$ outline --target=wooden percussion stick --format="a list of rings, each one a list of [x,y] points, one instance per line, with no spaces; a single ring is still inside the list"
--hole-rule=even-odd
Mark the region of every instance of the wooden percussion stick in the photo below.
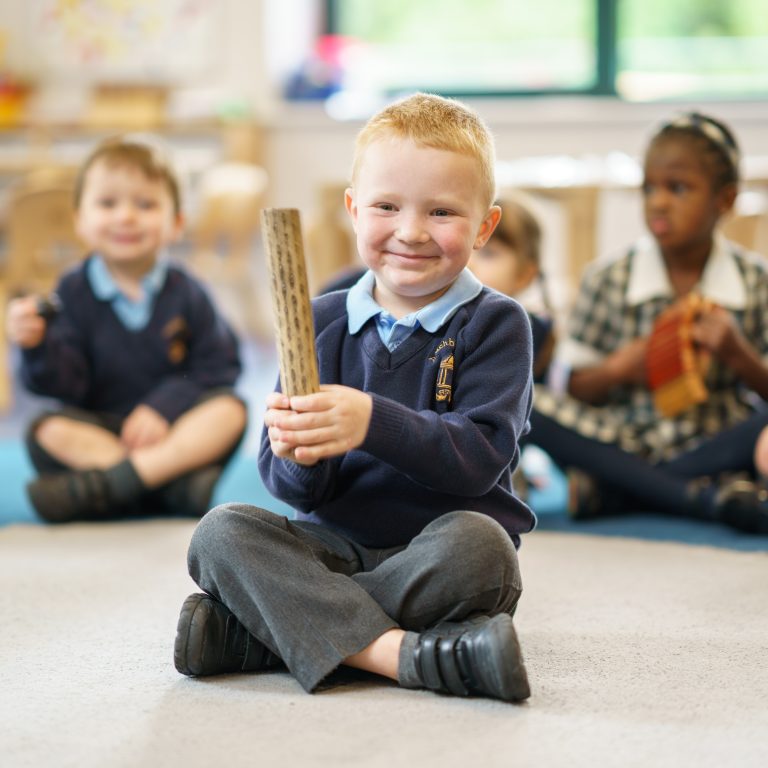
[[[261,216],[263,240],[270,279],[282,391],[289,396],[307,394],[319,391],[319,379],[315,346],[314,326],[309,294],[299,213],[296,209],[272,209],[263,209]]]

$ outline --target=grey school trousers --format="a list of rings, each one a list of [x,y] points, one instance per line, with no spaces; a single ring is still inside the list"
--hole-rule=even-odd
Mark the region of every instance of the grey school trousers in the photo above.
[[[418,632],[445,620],[457,621],[481,614],[512,613],[522,590],[516,551],[506,531],[493,518],[474,512],[457,511],[441,516],[405,546],[386,549],[366,548],[318,524],[294,521],[247,504],[234,503],[217,506],[201,519],[192,537],[188,556],[189,572],[200,587],[226,605],[254,637],[279,656],[305,690],[311,691],[346,658],[362,650],[387,630],[395,627]]]

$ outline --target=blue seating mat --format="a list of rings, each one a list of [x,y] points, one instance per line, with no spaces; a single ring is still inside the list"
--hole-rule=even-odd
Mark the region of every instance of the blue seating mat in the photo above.
[[[573,521],[566,513],[567,490],[565,478],[546,456],[540,452],[536,459],[537,470],[542,478],[541,486],[530,490],[529,501],[538,518],[537,530],[679,542],[748,551],[768,551],[768,536],[750,536],[720,525],[689,519],[650,514],[624,514],[618,509],[615,514],[588,520]],[[260,479],[256,462],[265,395],[273,388],[278,373],[274,349],[271,345],[245,344],[243,348],[244,374],[239,389],[249,403],[251,425],[244,441],[228,466],[214,493],[213,504],[234,501],[249,503],[289,516],[293,513],[286,504],[275,499],[266,489]],[[24,486],[34,475],[20,436],[28,419],[41,408],[42,402],[22,391],[15,385],[15,408],[0,421],[0,526],[17,523],[37,524],[41,522],[26,497]]]

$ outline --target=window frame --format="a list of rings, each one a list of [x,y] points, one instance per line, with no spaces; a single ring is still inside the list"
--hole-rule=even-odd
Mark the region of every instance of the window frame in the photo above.
[[[617,87],[619,73],[618,68],[619,4],[621,0],[592,0],[595,8],[595,64],[593,85],[581,88],[470,90],[464,88],[448,89],[441,89],[442,95],[466,98],[523,97],[572,96],[612,97],[623,101],[635,101],[624,97]],[[328,34],[338,34],[338,5],[343,0],[324,0],[324,32]],[[698,101],[723,100],[723,94],[714,93],[689,96],[682,95],[667,97],[663,96],[639,100],[652,102],[665,101],[676,101],[694,98]],[[753,93],[745,94],[727,100],[746,101],[762,100],[766,94]],[[419,87],[419,83],[414,83],[414,87]]]
[[[500,90],[487,90],[442,89],[441,94],[445,96],[468,98],[509,97],[571,96],[575,95],[594,96],[618,96],[615,84],[616,80],[617,14],[616,8],[617,0],[593,0],[596,4],[596,57],[594,86],[582,88],[520,89]],[[338,34],[338,4],[341,0],[324,0],[324,32],[329,35]]]

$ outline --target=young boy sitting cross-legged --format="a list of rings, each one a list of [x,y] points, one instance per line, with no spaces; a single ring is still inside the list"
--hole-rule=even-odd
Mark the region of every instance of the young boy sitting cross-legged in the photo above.
[[[320,393],[290,398],[276,391],[268,397],[259,467],[268,490],[297,509],[296,521],[238,502],[215,507],[197,526],[189,551],[190,573],[206,594],[191,595],[182,606],[175,648],[176,669],[187,675],[263,670],[283,663],[308,692],[342,664],[397,680],[401,686],[521,701],[529,696],[528,681],[511,616],[522,590],[516,551],[520,535],[534,528],[534,516],[512,491],[511,474],[519,460],[519,438],[527,431],[531,402],[532,333],[524,310],[515,301],[483,286],[466,268],[471,253],[485,245],[501,215],[494,201],[494,150],[489,132],[475,113],[455,101],[419,93],[389,107],[372,118],[360,134],[346,204],[354,226],[359,254],[370,270],[353,288],[318,297],[313,306],[321,385]]]
[[[214,308],[199,282],[164,257],[164,250],[180,233],[182,224],[178,183],[158,149],[137,141],[111,139],[95,149],[81,169],[75,189],[76,230],[91,252],[85,260],[62,277],[56,290],[59,310],[52,314],[40,311],[40,297],[26,296],[10,302],[7,314],[8,338],[21,348],[21,378],[30,391],[60,400],[61,408],[41,414],[29,427],[27,441],[30,458],[40,474],[27,487],[32,506],[47,521],[101,520],[157,512],[200,517],[208,510],[215,482],[246,428],[246,406],[232,389],[241,369],[236,338]]]

